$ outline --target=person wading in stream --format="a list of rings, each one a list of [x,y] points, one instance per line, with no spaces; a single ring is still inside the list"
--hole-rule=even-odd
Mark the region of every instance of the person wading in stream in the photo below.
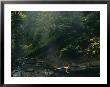
[[[64,66],[66,74],[67,73],[70,73],[68,72],[69,64],[65,64]]]

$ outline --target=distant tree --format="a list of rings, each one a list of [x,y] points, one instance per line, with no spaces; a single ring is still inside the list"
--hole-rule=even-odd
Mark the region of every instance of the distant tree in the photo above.
[[[20,46],[23,40],[22,37],[23,39],[23,33],[22,26],[23,28],[22,22],[23,24],[23,20],[25,17],[24,12],[16,11],[12,11],[11,14],[11,34],[12,32],[11,37],[11,45],[12,49],[11,47],[12,52],[11,50],[12,57],[11,55],[12,59],[12,69],[13,69],[15,65],[16,67],[18,63],[17,60],[21,55],[22,52],[21,51],[22,48]]]

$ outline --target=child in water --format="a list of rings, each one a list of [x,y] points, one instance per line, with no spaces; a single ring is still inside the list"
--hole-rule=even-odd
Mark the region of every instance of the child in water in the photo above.
[[[66,73],[70,73],[68,71],[69,65],[70,64],[65,64],[64,66]]]

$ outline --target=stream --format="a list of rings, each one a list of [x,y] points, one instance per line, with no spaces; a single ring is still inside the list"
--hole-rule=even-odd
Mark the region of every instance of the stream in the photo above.
[[[29,64],[28,67],[26,70],[21,70],[20,68],[14,71],[13,70],[12,76],[15,77],[99,77],[100,75],[100,70],[99,66],[89,67],[76,67],[78,68],[74,67],[70,67],[68,70],[68,72],[66,72],[64,68],[61,67],[55,70],[51,68],[52,69],[48,68],[40,68],[42,67],[38,68],[33,67],[35,66],[29,67]]]

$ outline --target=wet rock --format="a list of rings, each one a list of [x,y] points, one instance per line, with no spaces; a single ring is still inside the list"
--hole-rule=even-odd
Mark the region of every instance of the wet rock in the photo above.
[[[14,72],[12,76],[15,77],[21,77],[21,71],[18,71]]]

